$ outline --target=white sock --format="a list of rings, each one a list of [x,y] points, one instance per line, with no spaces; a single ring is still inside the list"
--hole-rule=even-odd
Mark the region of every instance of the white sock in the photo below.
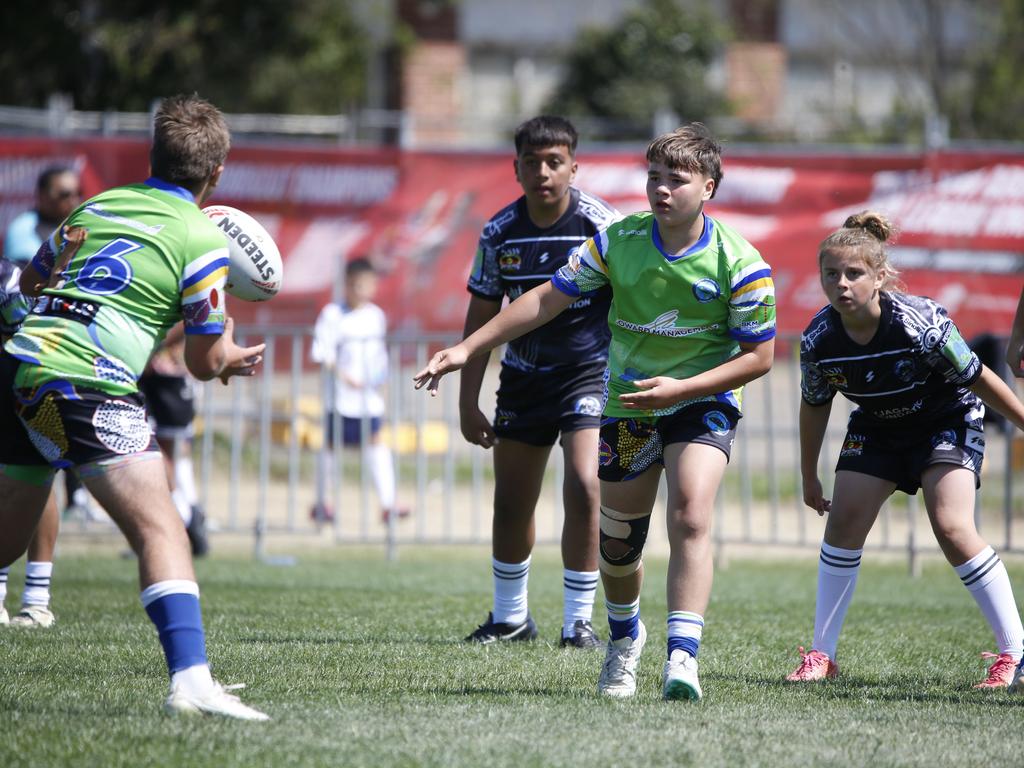
[[[582,572],[564,568],[563,573],[563,624],[562,637],[571,637],[576,620],[591,621],[593,607],[599,576],[599,570]]]
[[[192,517],[192,507],[188,500],[186,494],[177,486],[171,493],[172,500],[186,528],[190,525]]]
[[[2,607],[6,597],[7,591],[8,578],[10,567],[0,568],[0,607]]]
[[[22,606],[30,606],[28,605],[47,607],[50,601],[50,586],[53,567],[53,562],[31,561],[26,563],[25,580],[25,586],[22,597]]]
[[[380,503],[382,508],[389,511],[394,508],[396,497],[394,464],[391,450],[388,446],[381,444],[372,444],[367,447],[366,452],[370,465],[370,469],[377,491]]]
[[[846,613],[854,592],[861,560],[863,549],[851,550],[830,546],[823,541],[821,547],[818,578],[813,649],[825,653],[830,659],[835,660],[836,649]]]
[[[520,563],[503,563],[492,557],[492,567],[494,587],[493,619],[494,623],[520,624],[524,622],[528,614],[528,577],[531,557]]]
[[[211,690],[214,685],[211,673],[208,665],[202,664],[177,671],[171,675],[171,688],[181,690],[188,695],[197,696],[203,696]]]
[[[1008,653],[1019,661],[1024,649],[1024,629],[1014,598],[1010,581],[1004,565],[999,557],[989,545],[967,562],[954,569],[977,603],[993,632],[1000,654]]]
[[[175,484],[176,488],[180,489],[185,499],[190,506],[199,502],[195,483],[194,468],[191,454],[188,455],[177,456],[174,461],[174,468]]]

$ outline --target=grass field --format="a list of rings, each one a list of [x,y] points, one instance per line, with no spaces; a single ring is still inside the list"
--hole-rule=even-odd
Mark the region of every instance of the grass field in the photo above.
[[[249,683],[243,699],[271,714],[270,724],[168,718],[161,711],[167,676],[154,632],[139,605],[133,562],[111,557],[69,555],[58,560],[54,583],[56,626],[47,632],[0,628],[0,766],[622,766],[862,766],[1021,765],[1022,745],[1018,741],[1024,698],[970,690],[983,674],[980,650],[993,650],[991,637],[969,596],[947,565],[930,562],[919,581],[905,577],[904,566],[867,557],[840,651],[841,679],[809,687],[785,686],[780,680],[797,663],[796,646],[811,639],[816,554],[811,550],[784,561],[736,561],[718,575],[700,659],[705,698],[700,704],[660,701],[660,673],[664,650],[664,561],[650,560],[642,608],[651,636],[643,657],[638,697],[629,701],[600,700],[594,690],[603,654],[559,650],[554,642],[560,617],[560,568],[554,551],[538,552],[531,579],[531,605],[544,639],[534,644],[484,648],[463,646],[458,639],[482,620],[490,603],[487,553],[480,549],[404,549],[400,562],[387,564],[376,551],[344,549],[303,557],[295,567],[275,567],[227,557],[198,563],[211,662],[219,680]],[[21,564],[12,570],[8,609],[21,593]],[[1024,567],[1011,563],[1011,578],[1024,593]],[[605,633],[602,608],[595,623]]]

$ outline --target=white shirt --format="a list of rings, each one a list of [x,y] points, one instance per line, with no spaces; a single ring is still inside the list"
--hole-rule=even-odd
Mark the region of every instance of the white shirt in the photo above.
[[[382,416],[384,412],[384,399],[377,390],[387,379],[388,355],[384,341],[386,332],[386,318],[381,308],[371,302],[356,309],[348,309],[344,304],[330,303],[323,308],[316,322],[311,353],[312,359],[335,372],[334,403],[330,404],[340,415],[354,418]],[[346,377],[363,385],[354,387],[345,381]]]

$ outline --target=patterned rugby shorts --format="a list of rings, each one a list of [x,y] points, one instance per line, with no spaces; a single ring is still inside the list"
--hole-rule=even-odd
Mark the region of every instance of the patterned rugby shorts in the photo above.
[[[836,466],[836,470],[852,471],[891,481],[897,484],[897,489],[913,496],[920,487],[921,476],[927,467],[937,464],[954,464],[971,470],[975,475],[975,485],[980,488],[980,478],[985,446],[983,419],[979,417],[969,421],[960,413],[933,422],[912,426],[867,424],[863,421],[852,418]]]
[[[493,428],[497,436],[537,446],[552,446],[561,433],[600,427],[603,404],[605,363],[599,362],[562,370],[526,373],[504,366],[501,370]]]
[[[33,388],[18,388],[14,389],[15,409],[35,449],[51,467],[58,469],[81,466],[158,449],[149,425],[143,399],[138,393],[120,396],[73,384],[65,380],[55,380]]]
[[[0,345],[0,465],[33,466],[47,466],[48,462],[36,450],[16,412],[13,385],[16,372],[21,361],[6,353]]]
[[[720,449],[729,460],[740,414],[733,406],[714,402],[698,402],[666,416],[639,418],[606,418],[601,423],[599,447],[599,479],[618,483],[635,478],[655,464],[663,465],[664,447],[674,443],[696,443],[710,445]]]

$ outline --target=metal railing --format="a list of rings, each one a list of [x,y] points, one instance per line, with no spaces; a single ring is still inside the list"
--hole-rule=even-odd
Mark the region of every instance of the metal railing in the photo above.
[[[384,439],[394,450],[400,503],[412,508],[410,519],[382,518],[361,450],[336,451],[326,502],[334,509],[334,519],[325,524],[311,521],[309,512],[315,502],[316,455],[323,438],[323,392],[329,375],[308,362],[309,328],[240,328],[239,337],[267,342],[262,374],[250,379],[236,379],[226,388],[215,382],[200,387],[198,431],[193,450],[201,495],[207,514],[222,531],[252,532],[255,555],[264,557],[269,540],[294,534],[316,534],[330,542],[386,545],[392,557],[402,545],[485,543],[490,540],[493,476],[488,453],[463,441],[458,424],[458,377],[446,378],[436,399],[413,389],[411,378],[435,350],[456,340],[450,335],[388,337],[389,372]],[[799,377],[795,339],[779,338],[773,372],[745,388],[744,411],[731,462],[719,493],[713,536],[720,557],[731,546],[818,547],[824,522],[802,504],[798,444]],[[1024,551],[1017,533],[1021,512],[1014,475],[1021,462],[1020,442],[1002,429],[989,427],[983,486],[977,495],[976,518],[990,544],[1004,551]],[[910,569],[916,569],[919,555],[938,552],[931,536],[919,533],[923,521],[917,498],[896,494],[884,507],[868,541],[868,548],[906,552]],[[536,517],[538,543],[558,542],[562,523],[561,485],[564,470],[557,446],[553,451]],[[821,455],[821,480],[830,489],[835,459],[842,444],[849,407],[837,398]],[[481,409],[492,413],[498,355],[494,355],[482,388]],[[667,547],[663,525],[654,525],[649,540],[651,547]],[[654,519],[663,519],[664,487]]]

